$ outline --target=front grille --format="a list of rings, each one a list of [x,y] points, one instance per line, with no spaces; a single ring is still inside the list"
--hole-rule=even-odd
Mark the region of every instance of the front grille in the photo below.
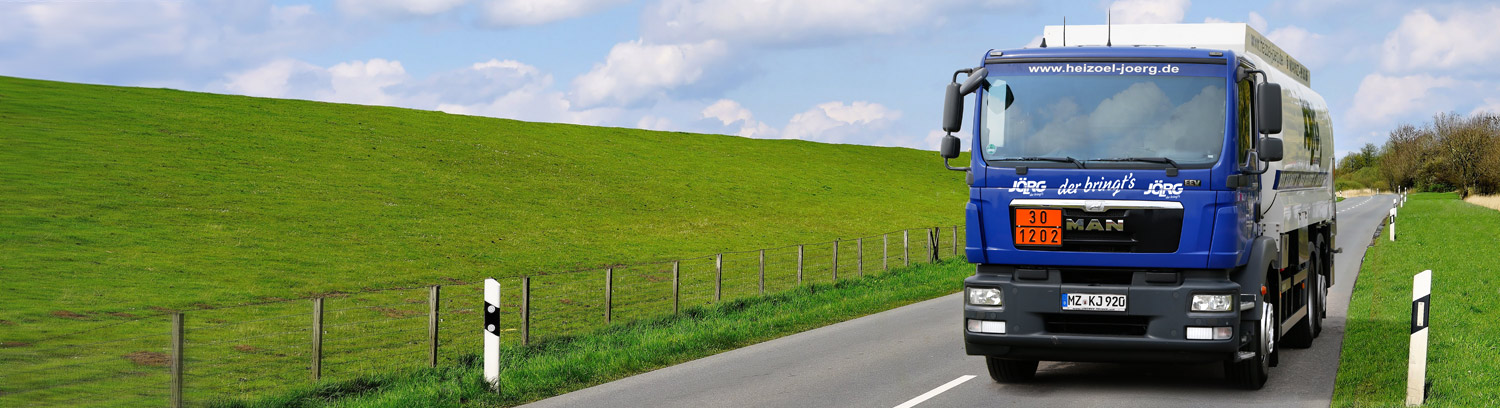
[[[1061,334],[1110,335],[1135,336],[1142,336],[1146,334],[1149,321],[1148,317],[1138,316],[1113,315],[1065,314],[1046,314],[1044,318],[1044,325],[1047,332]]]
[[[1061,283],[1066,284],[1082,284],[1129,285],[1132,281],[1134,272],[1130,270],[1087,270],[1067,269],[1059,271]]]
[[[1101,225],[1107,220],[1124,220],[1124,231],[1090,231],[1068,230],[1065,223],[1060,246],[1020,246],[1021,249],[1032,250],[1131,253],[1171,253],[1177,251],[1182,231],[1183,209],[1116,209],[1103,212],[1090,212],[1075,208],[1063,208],[1063,218],[1082,221],[1085,225],[1091,220],[1098,220]],[[1015,230],[1014,219],[1011,230]]]

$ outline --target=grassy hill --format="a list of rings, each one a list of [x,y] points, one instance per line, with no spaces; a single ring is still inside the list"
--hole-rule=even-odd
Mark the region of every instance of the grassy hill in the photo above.
[[[962,224],[963,174],[942,169],[936,153],[916,150],[526,122],[404,109],[219,95],[166,90],[74,84],[0,77],[0,277],[0,340],[17,341],[173,310],[356,290],[660,260],[852,236],[920,226]]]

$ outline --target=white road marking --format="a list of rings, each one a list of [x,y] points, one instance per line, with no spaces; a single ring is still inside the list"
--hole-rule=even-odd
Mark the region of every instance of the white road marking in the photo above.
[[[964,375],[936,388],[909,400],[895,407],[896,408],[911,408],[923,402],[963,383],[974,378],[974,375]]]

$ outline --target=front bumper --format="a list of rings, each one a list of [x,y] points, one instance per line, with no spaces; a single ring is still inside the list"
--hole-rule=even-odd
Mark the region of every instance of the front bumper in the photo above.
[[[1192,294],[1240,294],[1240,288],[1224,270],[1150,270],[1107,268],[1053,268],[980,265],[977,274],[965,280],[965,287],[1000,288],[1003,292],[1003,306],[978,306],[965,303],[963,318],[1005,322],[1006,332],[1002,334],[963,332],[967,354],[1007,358],[1058,361],[1140,362],[1198,362],[1231,359],[1241,343],[1242,334],[1238,301],[1231,312],[1188,312]],[[1064,311],[1061,307],[1062,293],[1127,294],[1126,310],[1122,312]],[[1187,340],[1185,329],[1189,327],[1232,327],[1233,333],[1225,340]]]

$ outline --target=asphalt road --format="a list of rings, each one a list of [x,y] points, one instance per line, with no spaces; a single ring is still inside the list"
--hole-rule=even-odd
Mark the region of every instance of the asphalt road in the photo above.
[[[1018,385],[999,385],[989,379],[982,357],[964,355],[959,322],[962,298],[956,294],[800,333],[540,401],[528,407],[819,407],[1086,406],[1329,406],[1344,333],[1346,307],[1366,248],[1382,218],[1391,206],[1393,196],[1350,198],[1338,204],[1340,227],[1336,245],[1344,251],[1336,256],[1337,283],[1330,289],[1324,332],[1309,349],[1282,349],[1281,366],[1272,369],[1266,388],[1255,392],[1237,389],[1224,382],[1221,364],[1182,365],[1152,364],[1041,363],[1035,382]]]

